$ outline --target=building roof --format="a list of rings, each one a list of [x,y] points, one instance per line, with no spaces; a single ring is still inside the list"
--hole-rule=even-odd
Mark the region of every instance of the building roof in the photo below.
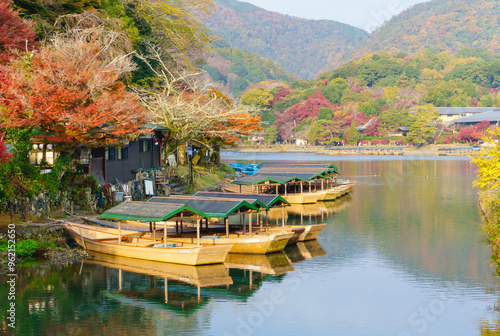
[[[491,123],[496,123],[500,122],[500,109],[496,110],[498,111],[491,111],[477,114],[465,117],[459,118],[455,120],[452,121],[453,123],[458,124],[479,123],[485,120],[490,122]]]
[[[465,113],[482,113],[492,111],[500,111],[500,108],[492,107],[436,107],[436,109],[440,115],[459,115]]]

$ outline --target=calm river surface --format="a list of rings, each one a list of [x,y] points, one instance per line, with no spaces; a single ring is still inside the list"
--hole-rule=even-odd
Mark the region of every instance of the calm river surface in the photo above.
[[[232,257],[223,267],[162,269],[155,264],[134,264],[99,256],[89,263],[75,264],[65,267],[26,267],[18,269],[17,298],[17,335],[318,335],[407,336],[412,335],[461,336],[498,334],[500,314],[495,308],[499,306],[498,281],[490,264],[489,249],[482,240],[475,191],[472,187],[474,168],[467,159],[439,157],[340,157],[309,154],[223,153],[224,162],[256,162],[279,160],[330,162],[338,166],[343,177],[358,181],[352,195],[340,200],[324,204],[291,207],[288,213],[288,221],[294,223],[327,221],[328,225],[316,242],[289,248],[282,254],[254,258]],[[3,317],[6,310],[7,287],[2,285],[0,305]],[[6,330],[6,324],[1,324],[0,331]],[[136,273],[139,268],[147,271]]]

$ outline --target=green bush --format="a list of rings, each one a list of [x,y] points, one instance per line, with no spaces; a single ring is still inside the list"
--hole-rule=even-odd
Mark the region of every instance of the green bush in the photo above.
[[[29,239],[25,240],[21,240],[17,242],[16,241],[15,249],[16,255],[19,257],[26,257],[31,256],[36,253],[38,249],[38,245],[36,241],[32,239]],[[0,250],[3,251],[7,251],[8,247],[7,241],[5,240],[0,243]]]

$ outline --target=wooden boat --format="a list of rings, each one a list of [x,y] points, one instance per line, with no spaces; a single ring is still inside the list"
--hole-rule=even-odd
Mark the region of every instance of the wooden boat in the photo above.
[[[87,258],[84,262],[87,264],[97,265],[110,268],[118,269],[123,271],[143,274],[182,282],[201,287],[219,286],[226,285],[231,285],[233,282],[225,266],[221,264],[194,266],[160,262],[147,260],[142,260],[94,252],[91,257]]]
[[[300,225],[289,225],[277,227],[270,227],[269,230],[274,231],[279,230],[284,228],[292,230],[300,230],[296,242],[302,242],[317,239],[322,230],[326,227],[326,223],[320,223],[322,224]],[[290,245],[292,244],[287,244]]]
[[[223,263],[232,245],[215,245],[177,244],[158,244],[158,242],[152,239],[142,238],[144,232],[125,231],[124,235],[120,229],[118,233],[111,231],[117,229],[92,227],[87,225],[65,222],[63,226],[75,240],[78,244],[87,250],[125,257],[148,260],[191,265],[198,265]]]
[[[232,253],[255,254],[264,254],[282,251],[293,234],[292,232],[255,232],[251,235],[247,233],[230,233],[227,239],[225,233],[215,233],[211,235],[205,235],[200,238],[200,243],[206,245],[225,246],[229,245],[232,246],[229,252]],[[175,237],[168,238],[168,241],[174,243],[193,243],[197,241],[196,233],[185,233]]]
[[[228,240],[223,232],[213,231],[212,227],[209,233],[199,239],[200,244],[205,245],[234,245],[229,253],[262,254],[271,253],[283,250],[291,238],[295,243],[298,241],[300,232],[294,232],[288,229],[282,229],[271,232],[257,231],[251,236],[247,233],[237,232],[239,233],[231,233]],[[185,227],[183,233],[176,233],[174,228],[167,227],[168,233],[167,243],[186,243],[193,244],[198,243],[196,229],[191,227]],[[141,237],[147,237],[154,240],[161,240],[162,236],[158,234],[153,236],[149,233],[142,232],[144,235]],[[109,228],[101,228],[114,234],[118,233],[117,229]],[[102,220],[89,221],[92,223],[102,223]],[[117,222],[109,222],[109,226],[114,225],[118,226]],[[128,226],[127,229],[122,231],[130,234]],[[212,235],[219,238],[206,238]],[[90,228],[96,228],[93,226],[86,226]],[[142,231],[134,231],[136,234]],[[137,227],[131,224],[130,227]],[[285,238],[288,241],[284,242]]]
[[[292,204],[301,204],[316,203],[321,195],[318,193],[312,192],[310,193],[295,194],[281,195],[287,202],[288,202]]]
[[[224,263],[225,267],[233,269],[241,269],[254,271],[265,274],[276,275],[281,275],[294,270],[291,261],[283,251],[264,255],[248,254],[249,255],[241,254],[229,254]]]

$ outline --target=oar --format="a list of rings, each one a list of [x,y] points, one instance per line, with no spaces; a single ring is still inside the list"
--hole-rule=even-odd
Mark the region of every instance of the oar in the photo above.
[[[79,229],[80,233],[83,246],[85,250],[86,251],[87,251],[85,242],[83,236],[82,231],[80,226]]]

